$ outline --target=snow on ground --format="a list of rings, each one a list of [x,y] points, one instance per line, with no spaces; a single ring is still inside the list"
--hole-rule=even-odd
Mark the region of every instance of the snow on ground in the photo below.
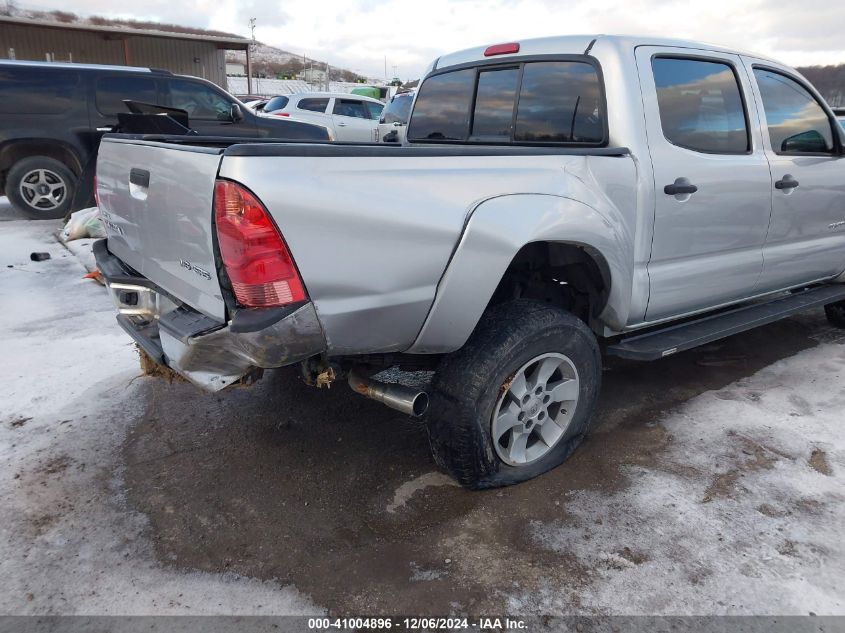
[[[628,471],[629,486],[611,495],[586,492],[572,495],[566,505],[570,521],[532,526],[535,544],[573,557],[588,570],[589,582],[577,592],[583,610],[624,614],[745,614],[762,612],[777,614],[845,614],[845,377],[845,336],[781,361],[722,390],[705,393],[658,422],[671,437],[668,450],[651,466]],[[549,585],[541,593],[511,595],[510,606],[516,611],[553,612],[570,603],[576,588]]]
[[[137,356],[115,321],[113,308],[103,286],[82,278],[86,268],[54,239],[60,222],[17,221],[12,210],[0,204],[0,315],[0,376],[0,521],[0,614],[248,614],[314,613],[316,608],[292,588],[233,576],[163,570],[154,560],[152,546],[146,538],[147,518],[126,508],[120,495],[120,444],[140,406],[132,381],[138,373]],[[53,258],[40,262],[29,261],[32,251],[49,252]]]

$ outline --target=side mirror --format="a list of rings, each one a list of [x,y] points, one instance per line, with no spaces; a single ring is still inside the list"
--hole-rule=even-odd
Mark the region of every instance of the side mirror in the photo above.
[[[232,103],[230,109],[230,117],[231,121],[236,123],[242,121],[244,117],[242,110],[238,104]]]
[[[782,141],[781,148],[781,152],[823,153],[829,153],[830,150],[826,141],[822,134],[816,130],[810,130],[786,138]]]

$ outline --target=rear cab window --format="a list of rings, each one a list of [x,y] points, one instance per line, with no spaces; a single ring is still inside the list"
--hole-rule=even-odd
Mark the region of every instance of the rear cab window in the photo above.
[[[574,59],[548,60],[515,60],[434,74],[423,82],[411,116],[408,139],[414,142],[455,142],[495,144],[601,146],[607,144],[607,131],[604,94],[600,71],[591,58],[579,57]]]
[[[297,109],[321,113],[325,113],[329,103],[329,98],[302,98],[297,104]]]
[[[749,152],[751,145],[746,113],[739,83],[735,70],[730,64],[720,61],[679,57],[657,56],[652,61],[652,69],[655,81],[661,126],[666,139],[674,145],[697,152],[717,154],[744,154]]]

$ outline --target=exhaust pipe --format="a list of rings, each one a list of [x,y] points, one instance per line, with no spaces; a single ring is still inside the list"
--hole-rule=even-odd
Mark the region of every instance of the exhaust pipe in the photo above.
[[[391,408],[413,417],[420,417],[428,410],[429,400],[427,393],[401,384],[389,383],[369,379],[354,369],[349,372],[348,379],[349,386],[358,393],[366,397],[377,401]]]

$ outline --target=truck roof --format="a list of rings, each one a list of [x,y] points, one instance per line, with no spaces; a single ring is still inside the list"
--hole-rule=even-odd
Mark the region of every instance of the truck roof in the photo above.
[[[564,54],[584,54],[588,49],[598,44],[610,44],[616,48],[623,50],[627,49],[632,50],[639,46],[660,46],[706,50],[745,55],[759,59],[780,63],[758,54],[695,41],[639,35],[622,35],[586,34],[584,35],[570,35],[518,40],[520,47],[518,53],[502,55],[502,58],[537,55]],[[470,63],[485,59],[484,53],[489,44],[444,55],[435,61],[432,70],[466,63]]]

